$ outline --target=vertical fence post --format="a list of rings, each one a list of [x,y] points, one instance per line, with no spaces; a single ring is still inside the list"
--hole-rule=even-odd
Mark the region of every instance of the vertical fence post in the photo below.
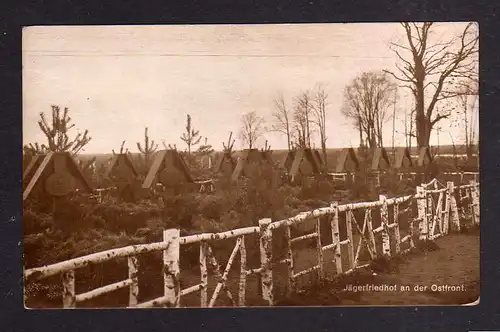
[[[323,263],[323,254],[321,236],[321,226],[320,217],[318,217],[316,223],[317,242],[318,262],[319,269],[318,270],[318,275],[320,281],[324,278]]]
[[[413,216],[410,216],[409,221],[409,237],[410,235],[409,241],[410,249],[415,247],[414,236],[414,220]]]
[[[348,240],[349,240],[347,245],[348,249],[349,268],[354,270],[355,266],[354,255],[354,244],[352,228],[352,211],[349,210],[345,212],[346,214],[346,229]]]
[[[451,198],[453,194],[453,182],[448,180],[447,185],[447,189],[445,199],[445,207],[443,223],[443,234],[447,234],[449,233],[450,223],[450,214],[451,202]]]
[[[164,295],[167,299],[167,307],[180,307],[180,265],[179,261],[180,251],[180,229],[169,229],[164,231],[163,236],[163,241],[169,243],[168,248],[164,250],[163,256],[164,264],[163,268],[164,282]]]
[[[342,265],[341,249],[339,229],[339,221],[338,202],[332,202],[330,206],[334,210],[332,219],[331,220],[332,243],[336,245],[334,251],[335,256],[336,272],[337,274],[341,274],[343,272]]]
[[[433,226],[432,228],[434,221],[435,217],[433,200],[432,195],[433,194],[426,193],[427,203],[426,208],[428,225],[427,226],[427,238],[428,240],[432,240],[434,239]]]
[[[472,180],[468,182],[470,183],[469,184],[473,186],[470,190],[471,190],[471,200],[472,212],[474,226],[480,223],[480,206],[479,193],[479,189],[476,182]]]
[[[288,261],[287,268],[288,284],[287,293],[288,295],[292,294],[295,290],[295,280],[293,276],[294,276],[294,264],[292,247],[291,240],[291,233],[290,226],[286,225],[285,228],[285,236],[287,243],[287,263]]]
[[[133,307],[137,306],[138,302],[139,287],[138,280],[138,260],[136,256],[129,256],[128,261],[129,279],[132,280],[132,284],[129,287],[129,307]]]
[[[263,299],[268,302],[269,306],[274,304],[273,293],[272,266],[272,230],[268,228],[271,222],[271,218],[266,218],[259,220],[260,234],[260,250],[261,266],[262,270],[261,274],[262,294]]]
[[[245,242],[245,235],[241,236],[241,241],[239,251],[240,249],[240,276],[239,285],[238,304],[241,308],[242,307],[246,305],[246,288],[247,266],[247,261],[246,263],[247,258]]]
[[[388,223],[388,206],[386,201],[386,197],[384,195],[380,195],[378,200],[382,202],[381,211],[380,209],[381,217],[381,225],[383,228],[381,234],[382,232],[382,251],[383,255],[391,256],[389,232]]]
[[[418,196],[417,201],[417,205],[419,224],[419,240],[427,240],[428,233],[427,210],[427,202],[425,189],[421,186],[417,186],[416,191]]]
[[[367,209],[365,213],[367,213],[367,226],[368,238],[370,243],[369,244],[373,250],[374,257],[372,258],[377,258],[378,256],[377,249],[375,241],[375,237],[373,231],[373,222],[371,213],[372,211],[371,209]]]
[[[448,187],[448,191],[450,195],[450,200],[449,219],[451,223],[449,227],[453,230],[459,232],[460,230],[460,223],[458,209],[455,194],[455,187],[453,182],[447,184],[450,186]],[[460,196],[460,191],[459,194]]]
[[[74,270],[70,270],[62,273],[62,277],[63,295],[62,293],[63,301],[63,308],[67,309],[70,308],[76,308],[75,282],[75,274]]]
[[[399,218],[399,205],[395,203],[393,207],[393,220],[395,225],[394,228],[395,249],[395,251],[396,255],[400,253],[401,238],[400,237]]]
[[[208,281],[207,258],[207,243],[204,241],[200,241],[200,249],[199,258],[200,270],[201,284],[202,286],[200,296],[200,305],[203,309],[203,307],[207,307],[208,303]]]

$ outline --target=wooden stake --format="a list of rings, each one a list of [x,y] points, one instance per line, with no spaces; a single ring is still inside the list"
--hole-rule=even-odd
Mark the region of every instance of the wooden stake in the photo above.
[[[479,190],[477,185],[476,187],[476,182],[473,180],[469,182],[472,186],[470,190],[471,192],[471,201],[473,220],[474,225],[478,225],[480,222],[480,207]]]
[[[343,272],[342,263],[341,249],[339,229],[339,219],[338,202],[332,202],[330,207],[334,209],[333,216],[331,220],[331,226],[332,238],[333,244],[336,244],[335,251],[334,250],[335,255],[335,259],[336,269],[337,274],[341,274]]]
[[[419,224],[419,239],[422,240],[427,240],[428,236],[428,234],[427,209],[426,195],[424,187],[420,186],[417,186],[416,191],[418,196],[422,196],[418,198],[417,199],[417,204]]]
[[[352,211],[346,211],[346,229],[348,240],[348,249],[349,269],[353,269],[355,264],[354,259],[354,246],[353,242],[352,223]]]
[[[238,305],[242,307],[246,305],[246,289],[247,267],[247,258],[245,242],[245,237],[241,235],[240,252],[240,277],[239,286]]]
[[[393,208],[394,222],[395,226],[394,227],[394,229],[395,251],[396,255],[400,253],[401,240],[400,236],[399,219],[399,206],[398,204],[394,204]]]
[[[381,215],[381,226],[383,226],[382,235],[382,247],[383,255],[391,256],[390,243],[388,224],[388,208],[386,200],[386,198],[383,194],[379,196],[379,201],[382,201],[383,204],[380,211]]]
[[[316,220],[316,224],[317,242],[318,263],[319,268],[318,271],[318,275],[320,281],[324,278],[323,261],[323,254],[321,238],[321,218],[318,217]]]
[[[62,277],[63,295],[62,293],[63,301],[63,308],[68,309],[76,308],[75,282],[75,275],[74,270],[70,270],[62,273]]]
[[[164,282],[164,295],[167,299],[166,307],[180,307],[180,266],[179,262],[180,246],[180,229],[169,229],[164,231],[163,236],[163,241],[169,244],[168,248],[163,252],[164,268],[163,266]]]
[[[455,193],[454,183],[452,182],[450,183],[449,184],[448,191],[450,194],[450,212],[449,210],[450,215],[449,217],[451,222],[450,226],[452,230],[459,232],[461,227],[460,228],[460,223],[458,209],[456,200]],[[460,196],[460,191],[459,194]]]
[[[262,270],[261,274],[262,278],[262,296],[264,300],[268,302],[268,304],[272,306],[274,304],[273,291],[272,264],[272,230],[268,227],[272,220],[269,218],[259,220],[260,234],[260,250],[261,266]]]
[[[129,307],[133,307],[137,306],[138,302],[139,289],[138,278],[138,260],[136,256],[129,256],[128,259],[129,279],[132,280],[132,284],[129,287]]]
[[[208,306],[208,281],[207,258],[207,243],[204,241],[200,241],[200,253],[199,258],[200,270],[200,274],[202,287],[200,295],[200,306],[203,308]]]

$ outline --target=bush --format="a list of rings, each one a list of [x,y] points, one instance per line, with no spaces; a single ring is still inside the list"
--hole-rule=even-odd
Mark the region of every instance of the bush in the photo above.
[[[48,214],[44,213],[37,213],[30,209],[25,209],[23,212],[23,230],[25,235],[39,233],[47,230],[48,229],[52,228],[53,223],[52,216]]]
[[[138,204],[128,203],[123,202],[117,203],[103,203],[96,206],[83,220],[87,220],[89,224],[97,221],[98,225],[103,220],[104,228],[113,232],[125,232],[131,234],[135,233],[138,229],[146,227],[147,220],[151,218],[160,218],[162,214],[161,206],[150,203],[146,201],[143,201]]]

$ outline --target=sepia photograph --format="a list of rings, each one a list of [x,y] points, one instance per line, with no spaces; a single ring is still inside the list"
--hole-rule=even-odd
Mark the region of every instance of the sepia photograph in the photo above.
[[[58,26],[32,26],[22,29],[23,232],[24,306],[29,309],[128,308],[305,307],[330,306],[472,306],[480,302],[479,54],[479,25],[475,22],[394,22],[370,23]]]

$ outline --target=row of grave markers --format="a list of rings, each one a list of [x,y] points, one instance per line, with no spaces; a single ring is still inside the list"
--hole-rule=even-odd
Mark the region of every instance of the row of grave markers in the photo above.
[[[213,181],[195,181],[192,176],[182,156],[175,150],[163,150],[156,153],[145,180],[139,182],[139,173],[127,154],[116,154],[108,165],[104,177],[110,180],[112,187],[117,189],[121,196],[130,196],[135,190],[149,190],[159,183],[165,188],[176,193],[182,192],[187,187],[197,184],[200,189],[209,191],[213,189]],[[290,151],[280,160],[276,163],[272,160],[271,151],[248,150],[242,152],[236,161],[229,153],[223,153],[215,165],[217,175],[228,178],[232,181],[255,174],[257,169],[268,170],[272,173],[286,174],[293,181],[304,176],[310,176],[325,173],[325,164],[318,150],[309,149],[301,149]],[[56,197],[65,196],[77,189],[90,194],[93,190],[78,165],[68,152],[50,152],[46,154],[34,156],[23,173],[23,200],[27,199],[31,193],[42,187],[45,193]],[[424,147],[419,150],[418,159],[414,165],[408,148],[396,148],[394,162],[391,162],[387,152],[383,147],[372,150],[370,169],[376,171],[392,168],[401,171],[408,171],[415,167],[422,167],[428,165],[432,162],[432,156],[428,147]],[[334,175],[357,172],[360,168],[360,162],[353,148],[343,149],[338,157]]]

